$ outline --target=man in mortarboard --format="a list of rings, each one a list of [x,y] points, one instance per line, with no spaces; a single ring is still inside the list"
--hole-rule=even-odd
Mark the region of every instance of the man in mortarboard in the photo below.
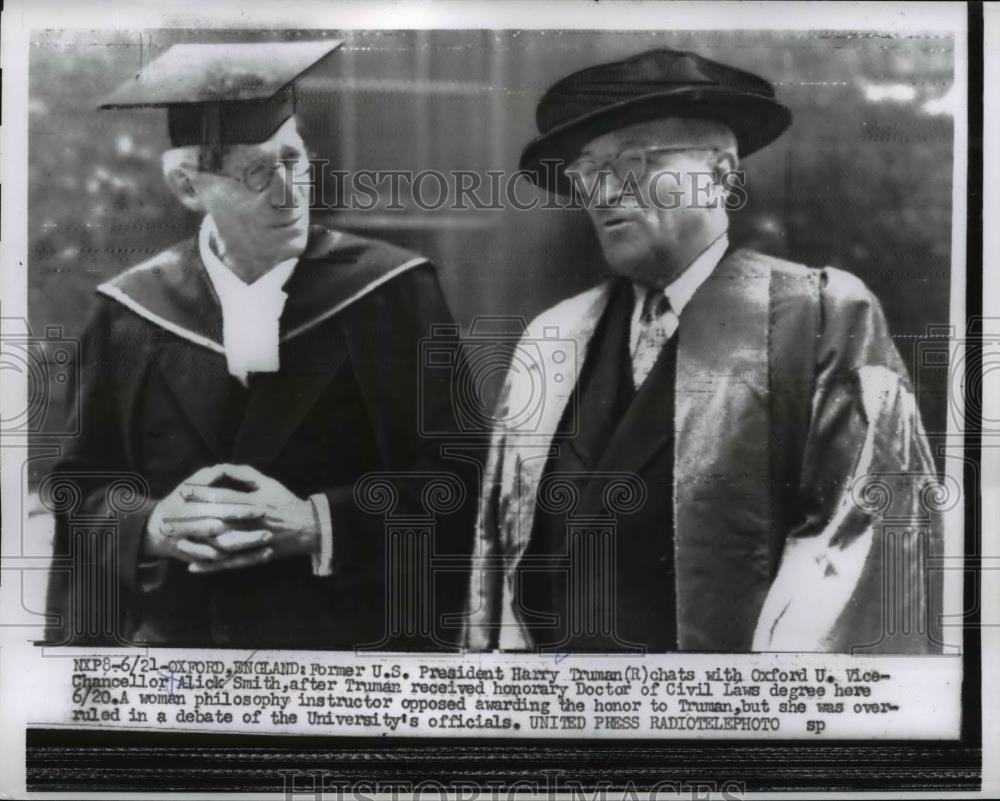
[[[100,302],[83,338],[83,364],[77,408],[80,436],[70,443],[52,478],[72,483],[78,504],[57,514],[56,557],[73,557],[73,571],[53,570],[48,596],[49,642],[110,645],[125,643],[262,647],[440,647],[447,644],[435,624],[389,628],[388,585],[427,565],[389,565],[385,544],[385,521],[355,497],[355,484],[366,473],[385,470],[405,477],[396,488],[399,513],[412,511],[422,488],[406,485],[405,474],[466,480],[437,456],[440,442],[421,438],[420,423],[448,432],[453,419],[448,383],[432,375],[419,387],[418,341],[434,326],[452,321],[433,268],[425,258],[393,246],[310,224],[308,156],[294,116],[295,78],[338,47],[336,41],[296,43],[174,46],[114,94],[105,107],[166,106],[172,147],[163,156],[163,174],[180,203],[204,216],[199,233],[98,287]],[[448,553],[473,526],[460,503],[439,515],[435,551]],[[74,529],[81,518],[114,522],[114,537],[86,553]],[[443,608],[405,611],[423,621],[440,619]],[[126,502],[118,491],[127,486],[138,487]],[[463,484],[455,494],[476,494]]]
[[[941,552],[941,521],[932,499],[938,479],[909,381],[878,302],[859,279],[835,268],[813,269],[733,246],[729,240],[727,209],[739,160],[777,139],[792,119],[765,79],[691,53],[661,49],[573,73],[547,90],[536,111],[540,135],[524,149],[520,165],[547,191],[576,196],[586,207],[613,278],[546,311],[527,328],[526,344],[553,331],[577,344],[578,362],[509,371],[497,419],[539,394],[545,406],[529,430],[500,426],[495,433],[485,476],[464,642],[469,649],[575,651],[749,651],[920,652],[937,650],[930,623],[928,558]]]

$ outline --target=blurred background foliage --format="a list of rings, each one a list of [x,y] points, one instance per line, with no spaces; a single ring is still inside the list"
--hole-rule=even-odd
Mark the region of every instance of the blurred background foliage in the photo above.
[[[174,42],[343,38],[347,43],[300,85],[300,119],[313,154],[338,169],[514,171],[522,146],[536,134],[533,109],[547,85],[575,69],[661,46],[692,50],[766,76],[794,114],[793,126],[780,140],[745,162],[750,204],[732,217],[734,241],[807,264],[839,266],[862,277],[882,301],[903,357],[916,369],[916,337],[949,320],[954,111],[964,100],[953,83],[953,43],[949,37],[835,32],[356,31],[349,32],[174,30],[135,32],[38,32],[33,43],[30,68],[29,309],[33,331],[60,324],[67,336],[79,335],[98,283],[196,231],[198,220],[169,196],[160,176],[159,153],[168,145],[163,110],[97,111],[101,98]],[[404,199],[404,211],[320,212],[329,224],[410,247],[435,260],[455,316],[466,327],[479,315],[531,315],[600,279],[605,271],[597,243],[582,210],[419,210]],[[945,428],[945,370],[916,376],[925,424],[933,432]],[[530,189],[521,183],[518,196],[529,199]]]

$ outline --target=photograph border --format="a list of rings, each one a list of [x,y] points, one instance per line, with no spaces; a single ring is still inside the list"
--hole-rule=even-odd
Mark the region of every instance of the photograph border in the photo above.
[[[964,447],[965,559],[962,606],[966,611],[962,639],[961,735],[957,740],[813,741],[796,740],[740,741],[674,740],[547,740],[476,738],[473,744],[433,738],[375,738],[73,730],[34,728],[23,733],[24,774],[27,788],[36,792],[148,791],[283,792],[287,798],[319,792],[334,794],[451,790],[468,799],[518,792],[592,792],[617,790],[740,793],[749,792],[843,790],[868,791],[911,790],[973,791],[981,788],[983,765],[982,583],[973,568],[982,569],[983,544],[981,474],[983,439],[979,382],[969,381],[965,406]],[[983,302],[983,174],[984,8],[980,1],[967,4],[967,136],[965,282],[966,346],[964,356],[965,376],[983,376],[984,307]]]

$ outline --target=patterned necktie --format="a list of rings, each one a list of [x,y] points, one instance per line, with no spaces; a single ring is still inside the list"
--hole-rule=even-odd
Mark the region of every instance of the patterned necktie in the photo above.
[[[676,331],[678,326],[678,317],[671,309],[669,300],[662,291],[650,289],[645,296],[639,322],[639,333],[635,351],[632,357],[633,378],[636,389],[640,387],[648,376],[664,345]]]

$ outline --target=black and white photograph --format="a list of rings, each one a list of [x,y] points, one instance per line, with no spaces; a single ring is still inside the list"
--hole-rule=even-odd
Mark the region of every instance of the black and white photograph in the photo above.
[[[6,7],[3,28],[2,612],[5,793],[248,792],[359,798],[377,793],[628,792],[735,798],[762,791],[981,791],[993,640],[987,422],[992,305],[984,295],[984,84],[984,6],[946,3],[570,3],[287,5],[144,4],[105,16],[74,2]]]

